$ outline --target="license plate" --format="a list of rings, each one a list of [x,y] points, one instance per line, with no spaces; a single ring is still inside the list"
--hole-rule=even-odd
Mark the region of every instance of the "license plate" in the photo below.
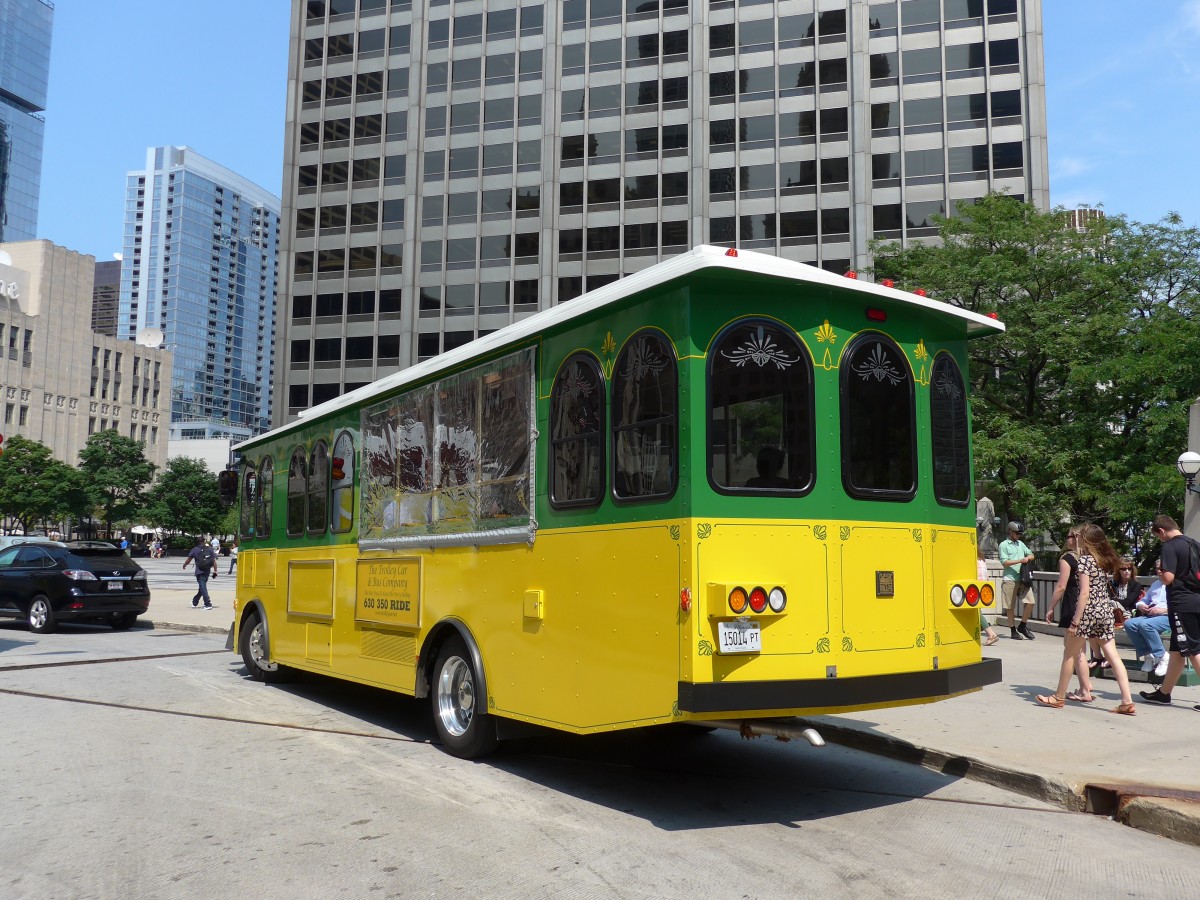
[[[761,636],[759,623],[755,621],[719,621],[718,625],[719,653],[724,654],[753,653],[761,652]]]
[[[109,581],[107,585],[108,590],[113,591],[119,591],[123,589],[124,583],[120,581]]]

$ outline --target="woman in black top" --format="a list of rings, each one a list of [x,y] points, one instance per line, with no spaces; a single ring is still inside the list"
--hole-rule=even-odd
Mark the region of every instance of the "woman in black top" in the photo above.
[[[1131,617],[1135,615],[1137,602],[1143,594],[1144,590],[1134,577],[1135,571],[1131,560],[1122,557],[1114,585],[1116,599],[1126,611],[1126,616]]]
[[[1058,625],[1065,629],[1071,626],[1078,602],[1079,589],[1077,573],[1078,565],[1077,545],[1079,532],[1082,526],[1072,526],[1066,538],[1067,550],[1061,556],[1058,564],[1059,574],[1046,617],[1047,624],[1053,624],[1055,609],[1059,610]],[[1089,665],[1082,648],[1075,660],[1075,671],[1080,687],[1066,695],[1067,699],[1085,703],[1093,700],[1092,688],[1089,673]]]

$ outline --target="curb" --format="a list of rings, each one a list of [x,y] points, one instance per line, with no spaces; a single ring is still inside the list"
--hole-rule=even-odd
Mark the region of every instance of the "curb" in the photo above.
[[[153,620],[140,620],[135,627],[147,630],[154,630],[158,629],[190,632],[195,633],[206,633],[228,635],[231,626],[203,625],[175,623]]]
[[[800,719],[803,726],[814,728],[827,740],[842,746],[917,765],[948,775],[979,781],[1075,812],[1094,812],[1089,806],[1086,786],[1077,787],[1069,783],[1026,772],[993,765],[978,759],[950,754],[886,735],[865,732],[826,720]],[[1168,798],[1140,796],[1126,799],[1111,818],[1132,828],[1200,847],[1200,803]]]

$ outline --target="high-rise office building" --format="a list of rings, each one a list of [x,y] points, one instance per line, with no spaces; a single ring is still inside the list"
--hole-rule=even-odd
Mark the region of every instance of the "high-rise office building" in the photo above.
[[[109,260],[95,262],[95,274],[92,298],[91,326],[93,332],[116,337],[120,294],[121,260]]]
[[[0,241],[30,240],[36,237],[45,121],[41,114],[46,109],[51,38],[54,6],[47,0],[0,0]]]
[[[185,147],[168,146],[149,149],[145,169],[128,173],[124,240],[117,331],[118,337],[152,346],[159,342],[175,353],[170,387],[171,439],[248,437],[269,427],[272,402],[275,299],[278,281],[279,199],[255,184]]]
[[[564,0],[555,3],[520,0],[296,0],[293,7],[282,222],[285,293],[278,317],[276,425],[318,402],[702,243],[751,248],[840,271],[866,264],[872,238],[919,240],[935,236],[934,220],[996,189],[1047,208],[1048,190],[1040,0]]]

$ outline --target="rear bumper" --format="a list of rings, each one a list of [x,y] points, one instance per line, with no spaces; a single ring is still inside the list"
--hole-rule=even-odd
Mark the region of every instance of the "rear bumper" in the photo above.
[[[806,710],[899,704],[916,701],[941,699],[1002,681],[1001,662],[997,659],[985,659],[978,663],[946,669],[863,677],[761,682],[730,682],[707,684],[680,682],[678,686],[679,709],[684,712],[701,713],[732,711]]]

